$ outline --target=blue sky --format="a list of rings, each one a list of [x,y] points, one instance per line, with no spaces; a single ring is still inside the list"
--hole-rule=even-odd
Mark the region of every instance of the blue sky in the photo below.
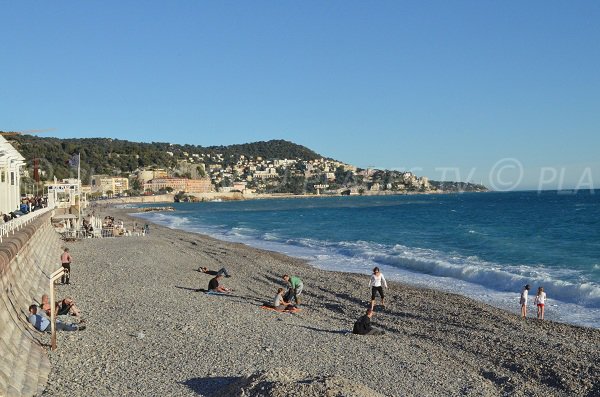
[[[341,1],[144,1],[26,2],[0,1],[0,131],[56,128],[43,136],[74,137],[111,137],[131,140],[216,145],[284,138],[307,146],[321,154],[360,166],[410,170],[433,179],[472,180],[502,190],[517,188],[600,188],[600,16],[600,1],[514,1]]]

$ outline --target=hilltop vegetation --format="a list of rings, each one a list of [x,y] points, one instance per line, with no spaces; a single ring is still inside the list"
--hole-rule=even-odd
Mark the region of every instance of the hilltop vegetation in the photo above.
[[[32,186],[34,173],[34,164],[38,163],[40,181],[77,177],[77,167],[70,163],[74,155],[81,154],[81,178],[84,184],[89,184],[92,175],[102,175],[128,177],[130,186],[126,193],[133,195],[144,193],[144,180],[140,180],[138,171],[152,169],[164,169],[167,175],[188,178],[210,178],[213,190],[221,191],[250,189],[257,193],[274,193],[312,194],[320,190],[328,194],[378,194],[404,192],[430,192],[487,191],[484,186],[460,182],[429,182],[428,178],[407,172],[373,169],[365,170],[327,158],[303,146],[284,140],[275,140],[225,146],[204,146],[171,144],[162,142],[142,143],[106,138],[59,139],[25,135],[17,135],[10,138],[10,142],[26,159],[26,168],[30,177],[23,177],[24,186]]]
[[[323,157],[315,152],[303,146],[284,140],[275,140],[226,146],[214,146],[206,147],[194,145],[182,145],[157,142],[143,143],[107,138],[69,138],[65,139],[41,137],[28,135],[18,135],[8,139],[26,159],[28,168],[32,175],[34,158],[38,159],[42,180],[51,180],[55,175],[57,179],[73,176],[73,167],[69,167],[68,161],[74,154],[81,153],[81,172],[84,183],[88,182],[89,176],[96,174],[104,174],[118,176],[127,176],[139,168],[154,167],[169,169],[176,168],[178,160],[182,160],[192,154],[203,155],[210,159],[217,154],[222,155],[224,165],[236,162],[240,156],[261,157],[268,159],[297,159],[312,160]]]

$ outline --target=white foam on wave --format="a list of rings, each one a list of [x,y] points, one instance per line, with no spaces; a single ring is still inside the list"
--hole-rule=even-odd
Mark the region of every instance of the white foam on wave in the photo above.
[[[462,257],[456,254],[448,255],[432,250],[397,245],[393,247],[364,241],[346,242],[326,242],[308,238],[285,239],[274,233],[259,234],[253,228],[241,227],[228,230],[224,225],[214,226],[202,225],[191,219],[172,214],[152,213],[139,216],[168,227],[206,234],[221,240],[239,242],[258,248],[276,251],[292,256],[308,260],[313,266],[329,270],[350,272],[369,275],[373,266],[379,266],[390,280],[396,280],[419,286],[457,293],[516,313],[519,311],[518,296],[521,287],[528,282],[535,287],[543,285],[549,296],[549,310],[545,313],[548,319],[592,327],[600,328],[600,286],[591,282],[579,284],[563,281],[559,277],[567,275],[573,279],[576,271],[558,270],[522,265],[504,266],[484,261],[476,257]]]

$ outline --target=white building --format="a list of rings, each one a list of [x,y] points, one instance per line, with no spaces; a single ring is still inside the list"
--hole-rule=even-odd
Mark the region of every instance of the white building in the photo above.
[[[24,163],[24,158],[4,137],[0,136],[0,212],[5,213],[18,210],[20,202],[20,170]]]

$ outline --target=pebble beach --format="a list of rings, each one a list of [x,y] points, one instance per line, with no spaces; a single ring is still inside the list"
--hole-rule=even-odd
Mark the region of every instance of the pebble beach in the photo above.
[[[301,260],[239,244],[220,241],[202,235],[151,225],[148,236],[90,239],[66,244],[73,256],[71,285],[57,285],[57,297],[72,296],[82,311],[88,328],[84,331],[58,333],[58,350],[49,352],[52,370],[45,396],[269,396],[600,396],[600,330],[535,319],[533,305],[527,319],[457,295],[390,282],[386,298],[386,308],[376,307],[373,324],[387,333],[382,336],[362,336],[350,334],[354,322],[370,304],[369,276],[315,269]],[[282,274],[298,275],[306,285],[301,312],[292,314],[264,310],[259,306],[271,302],[282,282]],[[225,297],[202,293],[212,276],[196,271],[201,265],[216,270],[225,266],[232,275],[221,282],[235,292]],[[109,208],[104,211],[133,223],[121,210]],[[518,307],[518,290],[514,302]]]

